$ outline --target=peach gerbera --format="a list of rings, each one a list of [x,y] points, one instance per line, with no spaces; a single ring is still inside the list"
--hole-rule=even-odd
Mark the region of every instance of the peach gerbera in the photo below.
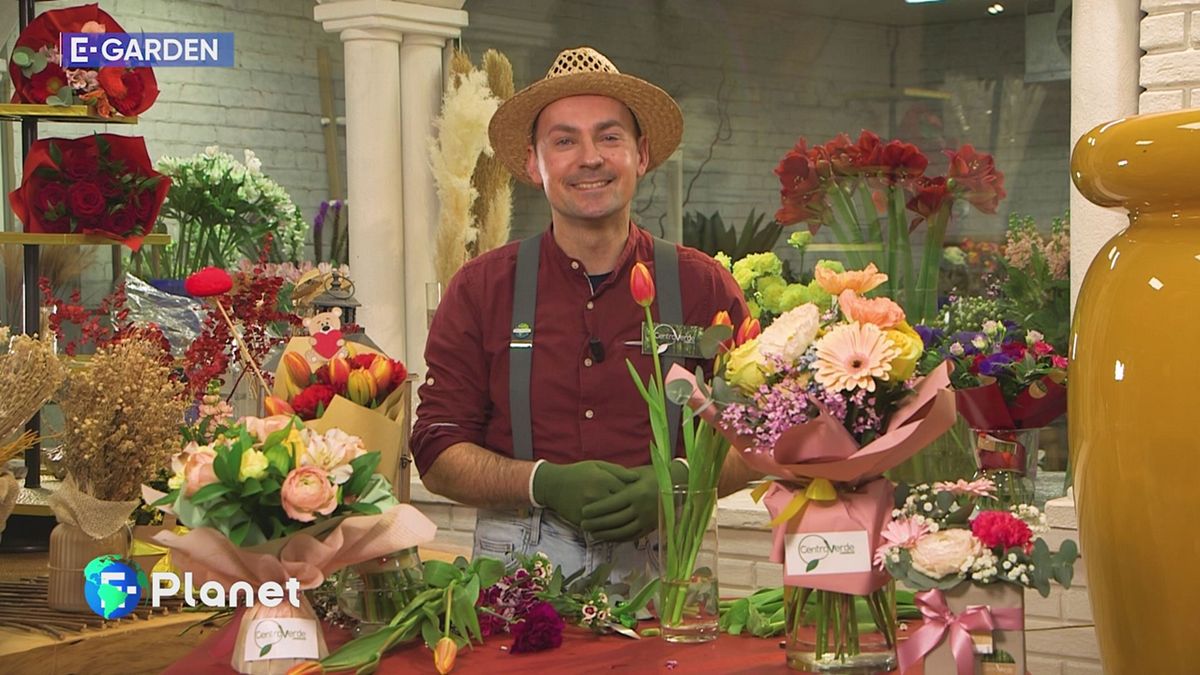
[[[816,359],[812,366],[818,383],[832,391],[852,391],[859,388],[874,392],[876,386],[875,379],[888,379],[891,362],[900,352],[879,327],[873,324],[853,322],[835,327],[816,343]]]
[[[884,330],[893,328],[905,320],[905,314],[902,308],[891,299],[884,297],[868,299],[861,296],[851,289],[845,289],[838,297],[838,302],[842,312],[850,321],[873,324]]]
[[[847,289],[863,294],[879,286],[887,281],[888,275],[880,272],[874,263],[870,263],[864,270],[852,270],[839,273],[825,267],[818,265],[814,271],[815,280],[824,290],[832,295],[837,296]]]

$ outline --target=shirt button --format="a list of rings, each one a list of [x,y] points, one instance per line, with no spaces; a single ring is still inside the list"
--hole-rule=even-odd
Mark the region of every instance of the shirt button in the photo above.
[[[594,309],[594,303],[593,301],[589,301],[586,303],[586,307],[589,311],[590,310]]]
[[[572,261],[571,264],[572,269],[576,269],[575,270],[579,269],[579,263],[576,261]]]
[[[589,409],[587,410],[586,410],[584,414],[587,419],[591,419],[595,416],[593,410]]]
[[[585,358],[584,363],[585,367],[591,367],[593,364],[593,360],[590,358]]]

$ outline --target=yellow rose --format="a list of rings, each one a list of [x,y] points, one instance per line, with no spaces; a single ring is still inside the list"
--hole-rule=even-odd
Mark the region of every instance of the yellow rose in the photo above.
[[[243,451],[239,473],[239,480],[244,481],[250,478],[261,479],[265,474],[269,465],[268,459],[264,453],[258,450],[251,448]]]
[[[293,466],[297,467],[301,466],[301,461],[306,449],[306,445],[304,437],[300,430],[292,427],[287,438],[283,440],[283,445],[289,452],[293,459]]]
[[[885,334],[899,350],[899,354],[891,361],[890,379],[894,381],[904,381],[913,375],[924,350],[923,342],[919,334],[906,322],[902,322],[894,328],[887,330]]]
[[[732,385],[749,394],[765,383],[765,374],[762,368],[757,339],[753,339],[736,348],[729,353],[726,368],[726,380]]]

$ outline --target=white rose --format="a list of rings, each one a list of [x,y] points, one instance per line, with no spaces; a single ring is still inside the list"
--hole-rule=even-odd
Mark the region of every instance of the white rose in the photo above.
[[[758,339],[759,353],[765,357],[775,356],[786,362],[795,362],[800,358],[812,343],[820,326],[820,313],[815,304],[807,303],[793,308],[779,317],[761,333]]]
[[[985,548],[968,529],[948,529],[921,537],[911,550],[912,564],[917,571],[933,579],[940,579],[949,575],[958,573],[969,559],[980,556]]]

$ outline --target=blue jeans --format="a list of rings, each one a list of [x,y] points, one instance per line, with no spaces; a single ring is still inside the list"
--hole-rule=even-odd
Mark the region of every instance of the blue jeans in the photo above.
[[[473,557],[484,556],[501,560],[508,565],[515,563],[517,554],[524,556],[542,553],[567,576],[582,568],[587,575],[604,564],[613,563],[610,580],[615,583],[628,583],[634,592],[658,576],[657,537],[656,532],[632,542],[595,542],[590,535],[564,520],[552,511],[539,508],[524,508],[503,511],[478,509],[474,538]]]

